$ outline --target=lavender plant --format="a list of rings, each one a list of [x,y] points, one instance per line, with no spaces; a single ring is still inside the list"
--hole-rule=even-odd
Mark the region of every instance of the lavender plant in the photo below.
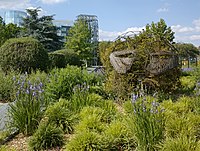
[[[26,72],[25,74],[21,75],[19,79],[17,81],[14,76],[13,79],[15,84],[16,96],[16,100],[11,104],[10,105],[9,114],[12,120],[11,121],[11,125],[16,128],[21,132],[26,135],[31,135],[35,131],[42,116],[43,111],[42,109],[44,101],[43,93],[44,91],[43,87],[43,83],[38,79],[37,81],[33,82],[31,82],[28,78],[28,76]]]

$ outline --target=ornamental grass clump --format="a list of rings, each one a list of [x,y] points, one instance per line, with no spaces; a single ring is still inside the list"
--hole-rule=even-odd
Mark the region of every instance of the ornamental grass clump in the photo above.
[[[156,150],[157,146],[164,138],[164,129],[165,119],[163,113],[163,108],[162,110],[159,106],[159,103],[152,97],[144,96],[146,97],[136,98],[133,97],[132,103],[133,107],[133,109],[132,114],[129,114],[134,122],[130,122],[135,124],[131,126],[135,127],[134,128],[133,130],[135,134],[137,145],[138,143],[138,149],[143,150]]]
[[[56,125],[56,126],[61,128],[65,133],[72,133],[74,125],[75,122],[77,118],[76,119],[76,114],[73,114],[68,108],[68,104],[70,103],[66,100],[62,99],[60,99],[58,103],[57,101],[55,104],[49,106],[45,112],[44,114],[44,118],[46,118],[48,122],[48,123],[52,123]]]
[[[48,123],[44,121],[45,122],[41,122],[38,128],[34,134],[31,138],[29,142],[29,146],[31,150],[43,150],[56,147],[61,147],[64,143],[64,133],[61,128],[51,123]]]
[[[16,128],[25,135],[31,135],[37,129],[38,123],[39,123],[43,113],[43,107],[44,99],[43,94],[44,90],[43,87],[43,83],[39,81],[40,80],[34,82],[34,83],[28,80],[28,76],[27,73],[22,75],[21,75],[19,79],[14,81],[14,82],[16,86],[15,88],[16,92],[16,99],[14,102],[10,104],[9,115],[11,119],[11,126]]]

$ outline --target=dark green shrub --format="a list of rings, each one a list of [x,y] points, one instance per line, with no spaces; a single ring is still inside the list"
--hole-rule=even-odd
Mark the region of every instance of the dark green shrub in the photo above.
[[[29,72],[32,70],[38,69],[45,70],[47,69],[48,62],[49,62],[48,58],[48,54],[42,45],[35,39],[29,37],[26,37],[22,38],[16,38],[10,39],[3,44],[0,49],[0,65],[4,71],[11,70],[11,69],[18,70],[25,72],[25,71]]]
[[[52,123],[56,125],[56,126],[61,128],[65,133],[69,133],[73,131],[73,125],[75,120],[75,116],[70,110],[69,112],[68,105],[69,102],[65,100],[60,99],[62,100],[60,100],[54,104],[48,107],[46,111],[45,110],[45,114],[44,116],[48,119],[48,123]]]
[[[60,50],[49,53],[49,58],[51,63],[51,67],[63,68],[67,65],[72,65],[81,66],[83,63],[80,59],[77,54],[68,50],[64,49],[65,50]]]
[[[48,124],[45,122],[41,122],[37,130],[31,138],[29,142],[29,147],[30,145],[31,150],[42,150],[51,148],[61,146],[64,144],[64,134],[61,128],[56,126],[52,124]]]
[[[103,150],[101,146],[102,145],[101,142],[101,136],[97,133],[89,131],[84,131],[82,132],[77,134],[70,140],[66,146],[66,151],[99,151]]]

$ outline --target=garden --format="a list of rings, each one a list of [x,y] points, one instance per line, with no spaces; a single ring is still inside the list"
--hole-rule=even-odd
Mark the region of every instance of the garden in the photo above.
[[[9,105],[7,116],[8,118],[5,130],[0,131],[0,151],[18,150],[83,151],[174,151],[200,151],[200,67],[195,67],[190,71],[182,71],[180,64],[165,69],[156,74],[150,70],[146,70],[153,61],[148,57],[154,55],[160,61],[168,59],[169,56],[159,55],[168,52],[178,56],[187,56],[188,49],[180,49],[181,44],[173,44],[174,32],[165,23],[161,18],[160,22],[147,25],[145,30],[138,35],[120,37],[112,42],[99,42],[99,58],[105,71],[101,74],[93,72],[88,72],[85,64],[90,61],[91,55],[89,49],[83,48],[85,45],[87,48],[91,45],[82,43],[81,47],[76,50],[74,41],[79,41],[77,36],[69,38],[64,49],[48,52],[46,47],[36,38],[30,37],[12,38],[7,40],[0,48],[0,101]],[[124,74],[117,72],[110,61],[111,54],[124,50],[134,50],[134,56],[123,53],[123,57],[128,58],[134,57],[134,61]],[[198,51],[191,49],[190,55],[198,56]],[[79,26],[75,26],[70,34],[73,35],[73,31]],[[85,41],[88,42],[87,35]]]

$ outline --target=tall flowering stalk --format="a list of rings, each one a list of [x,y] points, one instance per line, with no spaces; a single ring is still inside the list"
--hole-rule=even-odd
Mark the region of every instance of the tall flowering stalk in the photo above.
[[[147,96],[136,95],[134,94],[132,98],[132,102],[134,111],[133,111],[134,129],[137,140],[138,146],[139,149],[148,151],[155,150],[156,150],[157,146],[162,140],[164,136],[164,121],[165,123],[163,112],[164,110],[160,108],[159,103],[153,97]]]
[[[28,80],[28,74],[23,74],[25,75],[21,75],[19,79],[17,81],[15,77],[13,79],[15,83],[16,97],[16,99],[14,103],[10,104],[10,108],[9,113],[12,119],[11,124],[15,127],[19,129],[22,133],[26,135],[30,135],[34,132],[38,125],[41,118],[43,112],[42,109],[43,99],[44,101],[43,94],[44,90],[43,89],[43,85],[38,78],[37,82],[36,80],[34,83]]]

